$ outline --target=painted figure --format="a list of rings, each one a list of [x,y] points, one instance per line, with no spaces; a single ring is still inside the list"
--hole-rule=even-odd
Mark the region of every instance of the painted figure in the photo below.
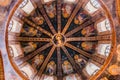
[[[61,46],[63,42],[62,37],[60,34],[56,36],[56,38],[58,46]]]
[[[33,42],[29,42],[28,45],[29,46],[24,47],[23,50],[25,53],[29,53],[33,51],[37,48],[37,44]]]
[[[38,24],[36,25],[42,25],[44,22],[44,18],[41,16],[37,17],[39,16],[35,17],[32,18],[32,20],[36,23]]]
[[[70,15],[72,11],[73,7],[73,6],[74,5],[70,4],[65,3],[62,8],[62,14],[64,18],[68,18]]]
[[[73,72],[73,68],[71,64],[66,60],[67,61],[64,61],[62,65],[64,75],[65,74],[69,74]]]
[[[44,6],[48,15],[50,18],[54,18],[56,14],[56,6],[54,1],[52,1],[45,3],[45,6]]]
[[[84,13],[86,12],[81,12],[79,13],[78,14],[75,18],[74,21],[75,24],[82,24],[83,22],[87,17],[88,16]]]
[[[44,56],[42,55],[39,55],[35,56],[33,60],[32,65],[34,68],[39,68],[43,62],[44,60]]]
[[[82,42],[81,47],[84,49],[82,50],[90,51],[91,51],[91,50],[96,48],[96,44],[92,42]]]
[[[81,67],[79,68],[83,68],[87,62],[87,61],[78,55],[76,55],[74,56],[75,62]]]
[[[75,5],[77,4],[78,0],[65,0],[63,1],[62,10],[62,14],[64,18],[68,18],[71,14]]]
[[[82,35],[87,36],[93,35],[95,33],[91,33],[95,31],[95,28],[92,26],[87,26],[89,27],[85,27],[81,32]]]
[[[32,37],[38,34],[36,33],[39,32],[35,29],[31,27],[30,27],[26,29],[22,29],[22,33],[26,36],[31,36]]]
[[[56,65],[54,61],[50,61],[47,66],[46,71],[49,75],[52,75],[56,73]]]

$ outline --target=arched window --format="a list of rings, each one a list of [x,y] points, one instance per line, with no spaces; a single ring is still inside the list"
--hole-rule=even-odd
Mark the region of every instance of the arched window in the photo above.
[[[85,9],[88,13],[92,14],[100,8],[100,5],[98,1],[96,0],[91,0],[86,4]]]
[[[9,46],[9,50],[10,52],[12,57],[14,57],[14,53],[12,47]]]
[[[22,66],[21,70],[27,77],[31,78],[35,75],[35,71],[31,66],[30,64],[26,63]]]
[[[108,19],[105,21],[106,30],[111,30],[110,23]]]
[[[100,3],[99,5],[98,0],[90,0],[90,2],[95,8],[99,8],[100,7]]]
[[[87,73],[91,76],[95,74],[100,68],[94,64],[92,63],[88,63],[86,67],[86,69]]]
[[[20,45],[18,44],[13,44],[15,45],[11,45],[10,44],[9,49],[11,53],[11,56],[16,57],[23,55],[23,53]]]
[[[25,72],[21,70],[22,74],[23,73],[28,79],[29,77]]]
[[[20,17],[21,18],[23,16],[17,9],[14,14],[16,17]]]
[[[12,19],[9,24],[8,30],[11,32],[20,33],[21,29],[23,24],[15,19]]]
[[[106,19],[98,23],[97,24],[97,28],[98,32],[101,32],[110,31],[111,29],[110,23],[108,19]]]
[[[11,31],[13,26],[13,20],[11,20],[8,27],[8,31]]]
[[[35,8],[32,2],[30,1],[32,0],[24,0],[20,6],[18,7],[21,9],[28,15],[32,12]]]
[[[20,5],[19,7],[22,8],[26,6],[29,1],[28,0],[24,0]]]
[[[107,56],[109,55],[111,47],[111,44],[99,44],[97,53],[102,55]]]
[[[105,56],[108,56],[110,52],[111,46],[107,45],[109,46],[106,46],[105,53],[104,51]]]

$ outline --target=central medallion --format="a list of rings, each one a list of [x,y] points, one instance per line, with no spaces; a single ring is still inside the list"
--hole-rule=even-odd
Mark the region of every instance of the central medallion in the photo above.
[[[53,39],[53,43],[58,47],[64,45],[65,41],[65,38],[62,34],[58,33],[59,34],[54,35]]]

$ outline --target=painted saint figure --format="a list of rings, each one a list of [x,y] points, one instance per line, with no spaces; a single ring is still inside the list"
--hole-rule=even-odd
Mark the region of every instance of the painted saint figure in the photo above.
[[[87,14],[86,16],[86,14],[83,10],[83,12],[78,13],[74,20],[74,23],[79,25],[80,23],[81,25],[84,21],[88,16]]]
[[[44,18],[41,16],[35,16],[37,17],[32,17],[32,20],[38,25],[42,25],[44,22]]]
[[[56,14],[56,6],[54,0],[51,1],[44,4],[46,5],[44,6],[48,15],[50,18],[54,18]]]
[[[34,68],[39,68],[43,62],[44,60],[44,56],[42,55],[39,55],[35,56],[33,60],[32,65]]]
[[[39,32],[35,29],[31,27],[24,29],[22,29],[22,33],[26,36],[31,36],[32,37],[38,34],[36,33]]]
[[[58,46],[62,45],[63,41],[62,40],[62,36],[60,34],[56,36],[57,44]]]
[[[94,49],[95,49],[97,45],[93,42],[82,42],[81,47],[84,49],[82,50],[89,51],[94,51]]]
[[[72,4],[69,4],[65,3],[62,8],[62,14],[64,18],[68,18],[70,15],[72,11],[72,6],[73,8]]]
[[[71,14],[73,10],[73,9],[77,3],[79,1],[77,0],[71,0],[73,1],[68,0],[64,0],[63,2],[62,9],[62,14],[64,18],[68,18]]]
[[[65,61],[64,61],[62,65],[64,75],[65,74],[69,74],[73,72],[73,68],[71,64],[70,64],[68,60],[67,60]]]
[[[24,47],[23,50],[25,53],[29,53],[33,51],[37,48],[37,44],[33,42],[29,42],[28,45],[29,46]]]
[[[87,36],[94,35],[95,33],[94,34],[95,28],[92,26],[87,26],[89,27],[85,27],[81,32],[82,35]]]
[[[46,74],[47,73],[50,75],[52,75],[56,73],[56,65],[54,61],[50,61],[47,66],[46,70]]]
[[[76,55],[74,56],[75,62],[81,67],[79,68],[83,68],[87,62],[87,61],[78,55]]]

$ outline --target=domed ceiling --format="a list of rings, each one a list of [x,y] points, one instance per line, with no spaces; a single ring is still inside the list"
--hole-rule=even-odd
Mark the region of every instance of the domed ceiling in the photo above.
[[[109,13],[102,0],[19,0],[14,7],[9,16],[9,18],[7,22],[6,35],[6,46],[8,53],[9,59],[12,65],[16,71],[23,79],[40,80],[86,80],[90,79],[93,80],[97,78],[105,69],[109,63],[113,55],[112,50],[114,46],[115,42],[115,36],[113,23]]]

